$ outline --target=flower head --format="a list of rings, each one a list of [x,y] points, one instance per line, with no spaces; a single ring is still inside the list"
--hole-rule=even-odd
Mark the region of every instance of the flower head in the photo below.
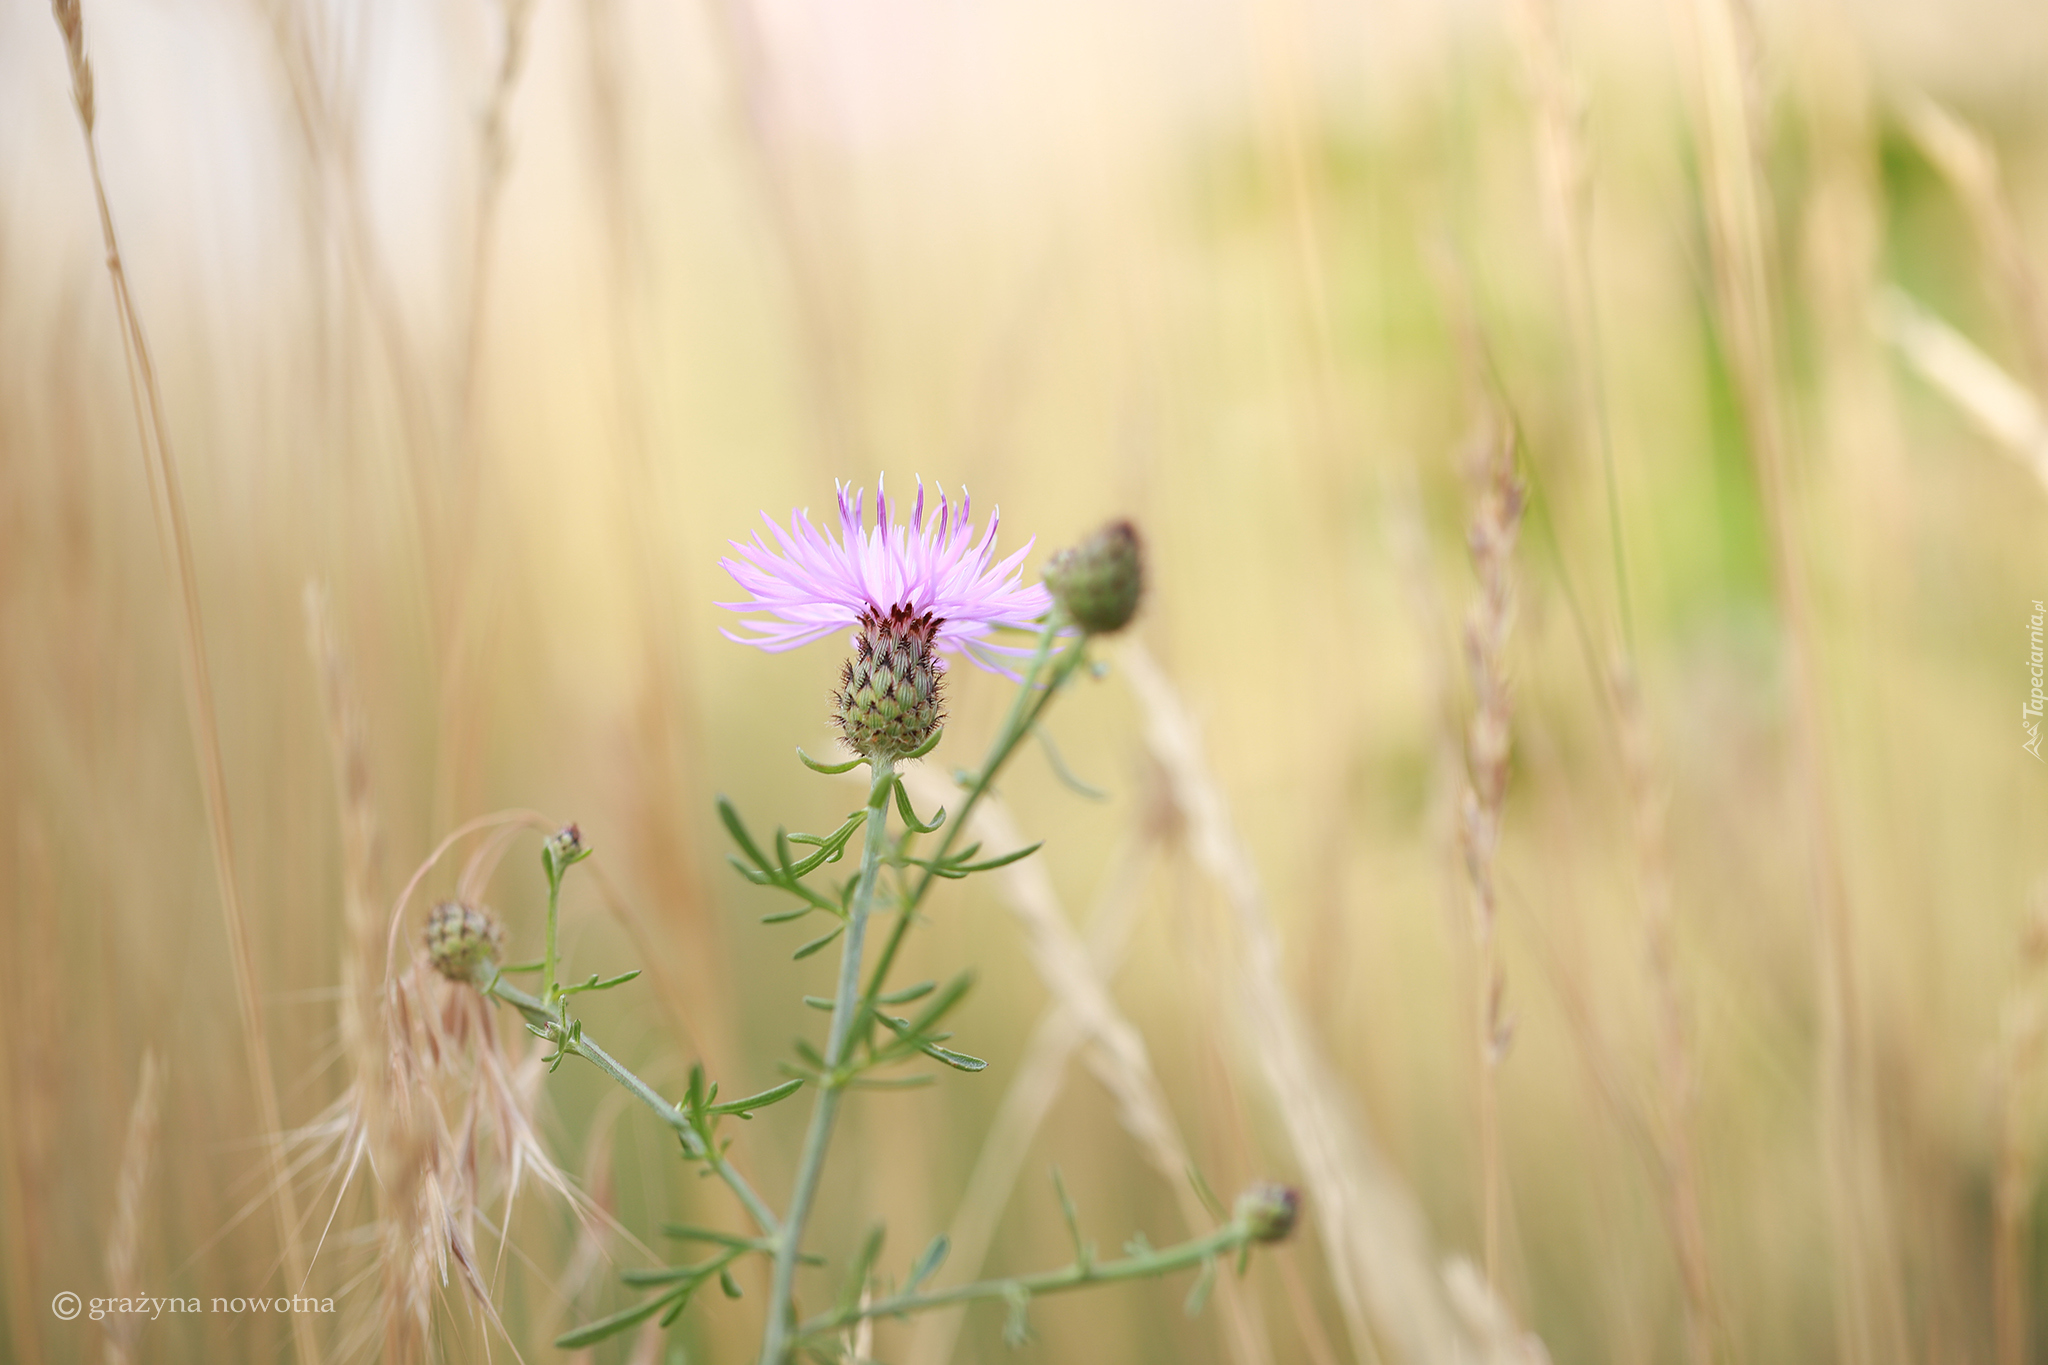
[[[1260,1181],[1242,1193],[1236,1202],[1235,1215],[1245,1226],[1253,1240],[1265,1243],[1283,1242],[1293,1231],[1299,1218],[1301,1198],[1297,1189],[1272,1181]]]
[[[445,901],[435,906],[429,918],[424,938],[429,958],[436,970],[451,981],[476,983],[488,980],[492,964],[502,949],[503,931],[488,909],[456,901]]]
[[[1137,533],[1129,521],[1117,521],[1104,527],[1080,543],[1057,553],[1043,569],[1043,579],[1067,617],[1089,635],[1114,633],[1126,627],[1136,613],[1143,591],[1143,557]]]
[[[773,545],[757,530],[749,543],[730,542],[738,555],[719,562],[752,599],[721,605],[737,611],[766,613],[740,622],[752,635],[723,631],[729,639],[777,653],[898,612],[933,619],[939,651],[961,651],[983,668],[1006,673],[998,657],[1029,652],[995,643],[988,637],[999,627],[1024,627],[1046,614],[1052,599],[1043,584],[1024,585],[1019,567],[1034,541],[998,562],[994,551],[999,509],[977,537],[965,492],[956,507],[940,491],[935,514],[929,515],[921,481],[907,521],[898,519],[878,480],[873,527],[863,526],[863,490],[838,485],[839,536],[815,526],[804,511],[794,511],[787,530],[763,513]]]

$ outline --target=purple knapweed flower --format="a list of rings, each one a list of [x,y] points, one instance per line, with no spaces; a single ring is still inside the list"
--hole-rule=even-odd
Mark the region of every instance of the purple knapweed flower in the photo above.
[[[838,484],[839,537],[814,525],[805,511],[793,511],[787,531],[763,511],[773,546],[757,530],[749,543],[729,542],[739,554],[719,562],[752,597],[750,601],[718,604],[737,611],[766,613],[740,622],[752,635],[723,630],[728,639],[776,653],[888,617],[932,618],[938,650],[962,652],[983,668],[1015,676],[999,659],[1030,650],[997,644],[989,638],[998,627],[1028,628],[1047,614],[1052,598],[1043,583],[1023,584],[1019,566],[1036,539],[998,562],[993,555],[1000,509],[977,538],[965,490],[957,508],[940,492],[935,516],[928,516],[921,480],[907,521],[897,520],[878,479],[873,528],[863,527],[862,490]]]

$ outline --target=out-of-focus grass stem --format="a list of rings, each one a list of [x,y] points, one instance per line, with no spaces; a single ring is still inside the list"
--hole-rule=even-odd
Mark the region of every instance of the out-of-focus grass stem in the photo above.
[[[53,0],[52,11],[65,45],[74,104],[82,133],[123,344],[132,406],[162,543],[177,582],[187,699],[204,796],[247,1063],[268,1166],[283,1266],[293,1294],[305,1287],[307,1265],[284,1145],[283,1127],[267,1044],[263,1006],[257,989],[255,954],[240,896],[224,766],[190,530],[160,386],[139,313],[131,294],[102,172],[96,136],[96,95],[79,0]],[[308,1315],[292,1314],[292,1334],[297,1358],[311,1365],[322,1357]]]

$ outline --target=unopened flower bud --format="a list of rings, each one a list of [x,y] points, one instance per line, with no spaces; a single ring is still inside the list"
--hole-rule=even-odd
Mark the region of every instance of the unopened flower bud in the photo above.
[[[452,981],[477,983],[487,978],[502,946],[502,930],[493,915],[486,909],[456,901],[444,901],[432,909],[425,931],[425,944],[430,961],[443,976]]]
[[[1300,1196],[1296,1189],[1276,1182],[1262,1181],[1252,1186],[1239,1196],[1235,1209],[1236,1218],[1245,1225],[1253,1240],[1264,1243],[1275,1243],[1285,1240],[1292,1232],[1299,1216]]]
[[[1108,634],[1123,629],[1135,616],[1143,591],[1143,557],[1137,533],[1129,521],[1118,521],[1107,525],[1080,543],[1057,553],[1043,570],[1044,581],[1064,614],[1088,634]]]
[[[588,855],[589,850],[582,842],[579,825],[572,823],[561,829],[546,841],[544,853],[556,869],[562,869]]]
[[[940,623],[931,613],[915,616],[901,605],[886,615],[870,613],[861,617],[854,658],[845,663],[835,697],[835,718],[849,747],[866,759],[896,759],[917,750],[942,720],[941,699],[943,668],[933,651]]]

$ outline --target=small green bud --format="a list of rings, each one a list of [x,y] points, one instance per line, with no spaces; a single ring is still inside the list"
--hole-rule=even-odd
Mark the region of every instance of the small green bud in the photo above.
[[[590,855],[591,850],[583,844],[578,824],[571,823],[549,837],[544,846],[544,857],[557,875],[571,865]]]
[[[1136,614],[1143,591],[1143,556],[1138,536],[1130,521],[1117,521],[1102,528],[1079,544],[1058,552],[1046,566],[1042,575],[1060,609],[1087,634],[1111,634],[1124,628]]]
[[[432,965],[447,979],[457,982],[480,983],[487,979],[502,946],[503,933],[494,916],[486,909],[456,901],[444,901],[433,908],[425,930],[425,946]]]
[[[1252,1186],[1239,1196],[1235,1209],[1235,1217],[1246,1226],[1253,1240],[1263,1243],[1277,1243],[1286,1239],[1294,1229],[1299,1216],[1300,1196],[1296,1189],[1276,1182],[1262,1181]]]
[[[934,648],[940,622],[930,612],[913,618],[908,607],[898,606],[886,616],[871,613],[862,617],[854,657],[845,664],[835,694],[835,718],[849,747],[864,758],[896,760],[918,749],[942,721],[942,672]]]

